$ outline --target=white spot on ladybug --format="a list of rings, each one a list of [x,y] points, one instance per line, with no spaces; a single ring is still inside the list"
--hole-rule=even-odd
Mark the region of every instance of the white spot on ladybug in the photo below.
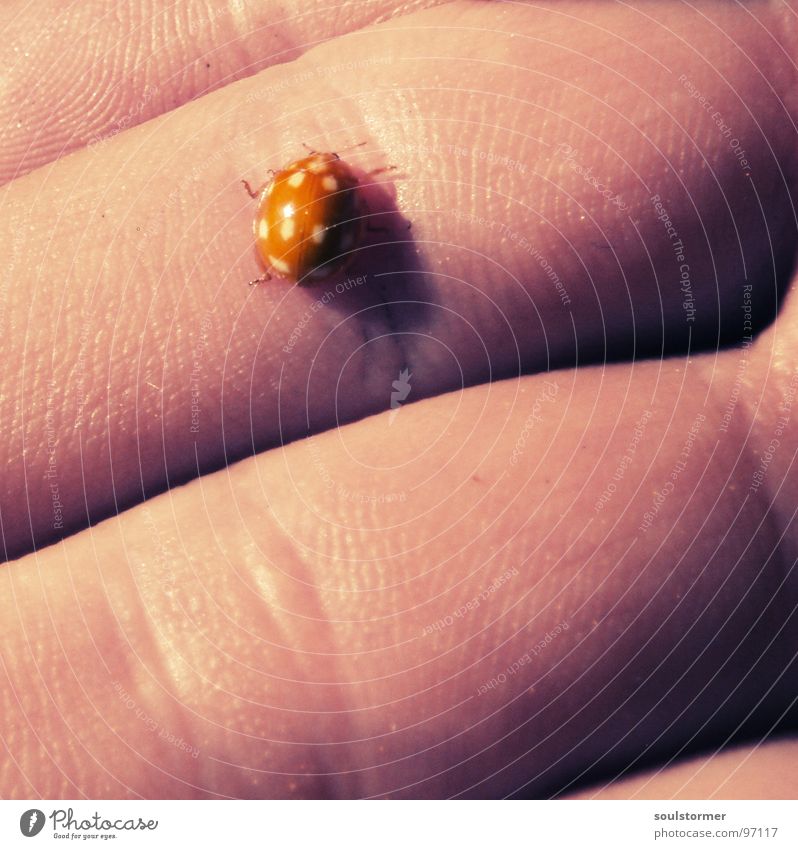
[[[309,163],[308,167],[313,173],[318,174],[328,170],[328,164],[326,160],[320,157],[314,159]]]
[[[293,188],[297,188],[302,185],[305,179],[305,175],[304,171],[297,171],[289,177],[287,181],[288,185]]]
[[[275,257],[269,254],[268,259],[269,264],[276,270],[281,273],[286,274],[289,272],[290,268],[287,262],[281,259]]]
[[[258,235],[260,239],[265,240],[267,239],[269,229],[267,220],[265,218],[261,218],[258,227]]]
[[[331,175],[326,175],[322,180],[322,186],[324,190],[329,192],[333,192],[337,191],[338,187],[338,182],[335,177]]]
[[[280,235],[282,239],[287,241],[291,239],[295,232],[295,222],[293,218],[285,218],[280,225]]]
[[[311,237],[313,242],[316,244],[321,244],[325,238],[325,234],[326,228],[322,225],[317,223],[314,224]]]

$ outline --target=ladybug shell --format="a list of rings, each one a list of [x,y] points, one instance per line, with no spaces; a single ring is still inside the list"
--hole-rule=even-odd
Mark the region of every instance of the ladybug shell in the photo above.
[[[293,162],[277,173],[261,194],[254,226],[257,250],[264,264],[279,276],[300,284],[318,281],[345,267],[352,258],[362,237],[363,218],[358,189],[358,180],[350,166],[333,153],[313,153]]]

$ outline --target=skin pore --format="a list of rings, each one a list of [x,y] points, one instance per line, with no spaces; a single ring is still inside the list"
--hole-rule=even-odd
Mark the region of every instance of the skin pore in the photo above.
[[[43,165],[3,188],[2,239],[11,247],[4,291],[0,408],[7,424],[0,516],[9,564],[0,571],[0,729],[7,756],[0,763],[3,796],[485,796],[565,793],[612,776],[794,725],[796,624],[794,420],[798,310],[791,272],[794,249],[794,24],[786,4],[564,3],[533,7],[456,2],[379,23],[325,21],[318,39],[284,26],[280,52],[251,56],[253,24],[218,15],[213,26],[231,27],[228,71],[184,91],[171,77],[123,133],[61,159],[110,122],[77,122],[70,138],[43,146],[38,129],[2,151],[6,177]],[[375,202],[413,222],[397,254],[370,244],[359,264],[369,283],[342,291],[245,286],[258,273],[251,247],[252,204],[237,183],[294,158],[300,141],[326,150],[366,140],[353,162],[366,171],[389,162],[401,172],[373,189]],[[755,794],[791,755],[789,742],[683,766],[618,792]],[[158,47],[167,67],[184,68],[190,49],[179,38]],[[412,376],[408,403],[389,409],[392,383],[405,368]]]

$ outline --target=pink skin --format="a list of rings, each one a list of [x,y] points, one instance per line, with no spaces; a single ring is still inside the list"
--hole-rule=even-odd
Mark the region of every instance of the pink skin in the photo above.
[[[682,5],[615,6],[588,2],[496,10],[484,4],[458,3],[423,10],[335,39],[8,184],[2,197],[9,278],[30,283],[4,287],[0,411],[7,425],[0,509],[9,556],[65,535],[62,543],[23,557],[0,571],[1,733],[9,755],[0,766],[2,796],[352,796],[545,795],[573,787],[613,745],[610,769],[637,765],[644,750],[666,758],[700,740],[716,746],[751,713],[765,727],[795,698],[795,676],[785,674],[796,644],[794,559],[795,427],[778,423],[793,390],[798,302],[790,284],[777,322],[741,350],[568,369],[574,354],[629,356],[631,344],[711,340],[717,322],[739,334],[743,255],[756,317],[773,314],[772,264],[785,268],[793,257],[794,96],[790,18],[779,3],[745,8],[709,2],[691,17]],[[367,170],[390,161],[401,169],[384,187],[412,224],[413,263],[431,273],[390,294],[427,300],[424,312],[386,312],[376,283],[338,296],[289,340],[322,291],[245,285],[257,272],[250,237],[252,205],[238,183],[294,158],[300,141],[331,150],[366,137],[371,141],[352,161]],[[661,195],[688,251],[697,320],[688,324],[670,239],[649,198]],[[7,177],[56,158],[70,143],[47,147],[30,131],[3,154]],[[732,125],[750,164],[747,176],[705,108],[678,79],[682,73]],[[271,54],[230,51],[228,81],[274,63]],[[415,403],[388,412],[391,382],[409,365]],[[736,773],[727,759],[702,772],[707,796]],[[645,414],[645,425],[615,490],[597,507]],[[557,267],[570,307],[521,236]],[[644,516],[681,461],[675,485],[643,531]],[[166,40],[162,55],[179,68],[193,47]],[[327,78],[320,72],[351,54],[366,63]],[[779,446],[758,487],[750,488],[779,427]],[[86,516],[107,517],[117,504],[131,509],[86,531]],[[57,480],[63,528],[54,528],[52,481]],[[192,482],[140,505],[143,496],[193,477]],[[199,387],[199,431],[192,432],[192,387]],[[85,141],[91,114],[64,133]],[[588,170],[626,209],[611,203],[586,176]],[[773,747],[759,769],[775,770],[782,754]],[[517,663],[548,635],[555,635],[527,663]],[[769,784],[749,772],[751,796]],[[660,790],[680,793],[685,774]]]
[[[67,4],[53,0],[43,0],[34,7],[28,0],[10,0],[0,6],[0,63],[4,71],[0,84],[0,125],[4,130],[0,146],[0,185],[88,145],[103,147],[126,129],[171,111],[185,103],[272,66],[291,62],[318,44],[383,19],[396,5],[386,0],[363,0],[343,6],[325,2],[252,3],[247,0],[183,1],[143,5],[137,2],[108,4],[102,0],[83,0]],[[428,0],[415,6],[437,6],[435,0]]]
[[[641,799],[795,799],[798,792],[794,766],[798,751],[798,741],[792,740],[755,747],[749,746],[729,749],[711,757],[686,759],[678,765],[665,769],[643,773],[613,785],[593,788],[576,795],[576,798]]]

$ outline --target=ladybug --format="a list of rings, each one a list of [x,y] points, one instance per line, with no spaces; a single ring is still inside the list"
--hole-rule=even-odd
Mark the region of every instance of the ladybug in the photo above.
[[[353,169],[337,153],[312,151],[307,155],[294,161],[276,172],[260,192],[253,192],[246,181],[242,181],[251,197],[258,198],[258,207],[254,222],[254,233],[258,255],[267,270],[263,276],[251,281],[252,285],[277,277],[301,285],[319,281],[343,269],[353,257],[356,249],[362,242],[367,211],[358,191],[359,181]]]

